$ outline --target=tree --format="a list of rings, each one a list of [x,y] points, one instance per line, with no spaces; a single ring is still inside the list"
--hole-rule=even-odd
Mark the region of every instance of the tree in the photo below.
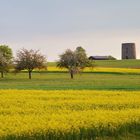
[[[29,75],[29,79],[30,79],[32,78],[32,74],[31,76],[33,69],[38,68],[40,69],[45,67],[45,65],[44,65],[46,61],[45,55],[44,57],[43,55],[39,53],[39,50],[32,50],[22,49],[17,52],[17,57],[15,61],[16,65],[15,66],[16,71],[27,70]]]
[[[60,54],[60,60],[57,62],[57,66],[61,68],[67,68],[69,71],[71,75],[72,80],[73,79],[73,75],[76,70],[77,70],[76,63],[76,56],[74,52],[71,50],[70,49],[66,50],[61,56]]]
[[[69,49],[67,49],[64,53],[59,56],[60,58],[58,62],[57,63],[57,67],[63,68],[67,68],[68,69],[71,76],[71,79],[73,79],[74,74],[81,71],[86,67],[92,67],[93,65],[93,64],[88,58],[85,51],[82,47],[77,47],[75,51],[73,51]]]
[[[12,65],[12,60],[13,56],[12,53],[12,49],[10,48],[6,45],[1,45],[0,48],[0,68],[1,78],[5,77],[4,76],[4,72],[7,72],[9,70],[11,63]]]
[[[116,58],[110,55],[108,56],[109,60],[116,60]]]
[[[84,69],[86,67],[92,67],[93,65],[93,63],[88,59],[85,49],[84,49],[81,47],[77,47],[75,51],[77,59],[78,66],[80,70],[80,71]]]

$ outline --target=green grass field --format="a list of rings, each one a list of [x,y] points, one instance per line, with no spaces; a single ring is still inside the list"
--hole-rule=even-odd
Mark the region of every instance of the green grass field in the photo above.
[[[52,73],[48,72],[50,73],[33,73],[32,75],[32,79],[30,80],[28,79],[28,75],[27,73],[11,74],[7,74],[4,79],[0,79],[0,89],[33,89],[40,90],[38,89],[47,90],[67,90],[71,89],[78,90],[88,89],[91,90],[95,89],[102,90],[140,90],[140,76],[139,74],[119,73],[104,73],[106,72],[100,73],[87,73],[79,74],[75,75],[74,79],[72,81],[68,73]]]
[[[96,61],[98,60],[94,61],[95,66],[100,67],[111,67],[126,68],[140,68],[140,60],[102,60],[98,61],[100,60]],[[54,62],[50,62],[49,61],[48,66],[56,66],[56,63]]]

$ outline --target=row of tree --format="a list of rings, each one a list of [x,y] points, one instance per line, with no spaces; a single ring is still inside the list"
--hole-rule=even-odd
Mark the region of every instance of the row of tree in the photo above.
[[[18,72],[22,70],[27,70],[29,75],[29,79],[31,79],[32,75],[31,77],[32,71],[36,68],[40,69],[44,68],[47,68],[47,61],[45,56],[41,54],[39,50],[35,50],[19,49],[21,50],[17,51],[17,55],[15,59],[13,56],[12,49],[10,48],[6,45],[1,45],[0,48],[0,68],[1,78],[5,77],[4,76],[4,73],[9,71],[9,70],[14,68],[14,72]],[[77,47],[76,50],[72,51],[73,50],[68,49],[62,54],[59,56],[59,60],[57,62],[57,67],[62,68],[67,68],[69,72],[72,79],[73,79],[74,74],[75,74],[82,71],[85,67],[93,67],[93,61],[89,60],[86,54],[86,51],[81,47]]]

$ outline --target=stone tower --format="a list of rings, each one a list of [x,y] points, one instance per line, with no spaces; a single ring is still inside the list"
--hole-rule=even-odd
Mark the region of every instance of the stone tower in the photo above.
[[[136,50],[135,43],[123,43],[122,46],[122,59],[136,59]]]

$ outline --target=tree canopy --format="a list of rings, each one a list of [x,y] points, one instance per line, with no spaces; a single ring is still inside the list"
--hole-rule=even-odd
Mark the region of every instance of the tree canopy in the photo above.
[[[73,51],[69,49],[67,49],[64,53],[59,56],[60,58],[58,62],[57,63],[57,67],[63,68],[67,68],[69,71],[72,79],[73,79],[73,75],[78,72],[82,71],[85,67],[93,67],[93,62],[89,60],[86,54],[86,51],[81,47],[77,47],[75,51]]]
[[[29,75],[29,79],[31,79],[31,74],[33,70],[33,69],[38,68],[40,69],[45,67],[45,65],[44,65],[46,61],[46,60],[45,56],[40,53],[39,50],[32,50],[22,49],[17,52],[17,57],[15,61],[16,65],[15,68],[17,71],[26,70],[28,71]]]
[[[12,49],[10,48],[6,45],[0,45],[0,66],[1,78],[5,77],[4,76],[4,72],[7,72],[8,71],[10,66],[12,62],[13,55],[12,54]]]

